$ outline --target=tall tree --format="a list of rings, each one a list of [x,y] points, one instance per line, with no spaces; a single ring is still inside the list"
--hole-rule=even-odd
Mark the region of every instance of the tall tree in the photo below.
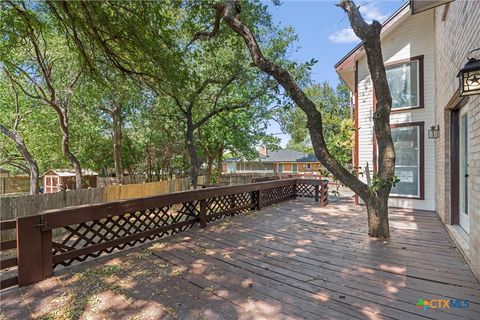
[[[378,173],[372,188],[360,180],[339,162],[335,158],[328,149],[323,130],[322,111],[322,105],[318,108],[303,90],[291,74],[279,64],[265,57],[254,34],[246,23],[240,19],[241,7],[239,0],[215,4],[215,26],[207,36],[211,37],[218,33],[219,25],[222,20],[234,31],[243,38],[251,56],[252,64],[271,76],[281,85],[298,107],[302,109],[307,115],[307,124],[315,153],[317,157],[326,168],[337,178],[360,196],[365,203],[368,214],[368,227],[369,235],[373,237],[389,238],[388,199],[391,188],[395,181],[395,152],[391,136],[390,125],[391,96],[389,91],[383,59],[380,40],[381,25],[378,21],[374,21],[370,24],[366,23],[362,17],[358,8],[352,0],[341,0],[338,5],[347,13],[354,32],[363,42],[367,57],[370,72],[377,97],[378,105],[374,117],[374,131],[378,144],[379,160]]]
[[[27,42],[21,49],[25,50],[26,60],[15,63],[11,61],[5,61],[6,66],[11,69],[10,73],[17,75],[20,80],[15,77],[11,78],[25,95],[49,106],[55,111],[58,117],[59,127],[62,134],[62,141],[61,145],[64,156],[68,159],[75,170],[76,180],[76,189],[82,189],[82,172],[80,162],[71,150],[68,109],[73,90],[82,74],[72,66],[63,65],[63,70],[59,68],[59,63],[55,60],[68,58],[66,56],[58,57],[53,53],[59,48],[50,48],[49,42],[52,46],[55,41],[48,32],[48,23],[39,19],[39,15],[28,9],[24,2],[16,3],[7,0],[5,2],[13,12],[17,19],[16,21],[18,29],[22,31],[20,36]],[[19,36],[15,35],[8,40]],[[61,45],[60,41],[55,45]]]
[[[269,103],[265,99],[277,85],[274,81],[260,81],[269,77],[249,68],[249,57],[243,50],[238,50],[241,40],[228,30],[220,30],[223,36],[221,40],[214,39],[210,42],[194,43],[190,41],[192,33],[200,28],[207,18],[205,14],[209,4],[205,2],[176,1],[167,3],[151,2],[146,3],[132,2],[63,2],[48,1],[48,6],[78,50],[82,59],[91,70],[98,70],[98,64],[107,64],[145,83],[159,96],[168,97],[177,109],[175,117],[183,122],[185,143],[190,160],[190,176],[192,185],[196,187],[200,164],[196,141],[196,132],[213,117],[221,113],[243,108],[254,104]],[[252,5],[248,19],[254,23],[260,32],[272,25],[262,5]],[[285,52],[288,33],[279,31],[278,36],[269,38],[269,48],[274,48],[277,55],[281,57]],[[115,11],[115,20],[110,16]]]
[[[12,128],[8,128],[4,123],[0,123],[0,130],[3,134],[14,142],[17,149],[23,159],[28,165],[28,171],[30,178],[30,194],[36,194],[40,192],[39,181],[39,169],[36,161],[27,147],[25,142],[19,129],[20,124],[30,110],[26,112],[22,112],[21,104],[19,94],[15,84],[12,82],[11,89],[13,93],[13,107],[10,105],[6,105],[2,107],[5,116],[7,109],[13,109],[13,118],[14,118]],[[2,77],[7,77],[8,71],[4,67]],[[2,92],[4,103],[7,93],[8,92]]]

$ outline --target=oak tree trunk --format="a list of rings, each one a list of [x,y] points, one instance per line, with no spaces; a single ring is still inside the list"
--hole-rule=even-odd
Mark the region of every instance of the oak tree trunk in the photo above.
[[[373,196],[363,199],[365,203],[367,209],[368,219],[368,234],[373,237],[384,238],[389,238],[388,202],[388,197]]]
[[[123,172],[121,152],[122,127],[121,114],[121,110],[120,105],[115,105],[115,107],[112,111],[111,116],[112,114],[113,129],[112,136],[113,146],[114,160],[115,170],[115,174],[117,178],[117,182],[122,185],[123,181]]]
[[[70,147],[70,139],[68,121],[68,112],[66,108],[56,106],[58,107],[54,108],[59,118],[60,127],[62,135],[62,151],[63,155],[67,158],[73,167],[75,171],[75,189],[78,190],[82,189],[82,171],[80,163],[76,156],[71,152]]]
[[[328,150],[323,134],[323,127],[321,109],[321,105],[317,107],[313,101],[309,99],[289,72],[281,67],[265,58],[252,32],[239,18],[241,6],[235,1],[215,4],[216,13],[215,26],[208,36],[212,36],[217,32],[219,23],[223,19],[231,29],[243,38],[251,56],[253,65],[274,78],[285,90],[298,107],[304,111],[307,116],[307,124],[315,154],[321,163],[339,180],[360,196],[364,201],[367,208],[369,231],[371,237],[389,238],[388,219],[388,199],[395,170],[395,153],[391,136],[389,120],[391,105],[391,98],[386,77],[380,43],[381,24],[376,21],[368,25],[361,16],[358,7],[350,0],[342,0],[339,4],[346,12],[356,35],[362,40],[366,53],[370,72],[378,103],[374,118],[374,130],[376,139],[378,143],[379,160],[378,173],[375,181],[382,181],[374,189],[361,181],[338,162]]]
[[[190,113],[185,117],[187,118],[186,133],[186,138],[187,149],[189,154],[190,160],[190,176],[191,184],[194,189],[197,189],[197,185],[199,172],[199,161],[196,147],[194,137],[194,132],[195,128],[193,122],[192,114]]]
[[[31,154],[27,148],[20,134],[16,131],[12,131],[0,124],[0,130],[4,135],[13,140],[19,152],[27,163],[29,168],[30,182],[30,194],[38,194],[40,190],[39,187],[39,171],[38,166],[36,162]]]
[[[221,177],[223,166],[222,161],[223,163],[223,155],[224,151],[223,147],[220,147],[217,151],[217,164],[216,173],[216,177],[215,179],[216,183],[220,183],[221,181]]]
[[[206,179],[206,184],[211,184],[212,182],[212,175],[214,158],[213,157],[211,154],[207,154],[207,162]]]

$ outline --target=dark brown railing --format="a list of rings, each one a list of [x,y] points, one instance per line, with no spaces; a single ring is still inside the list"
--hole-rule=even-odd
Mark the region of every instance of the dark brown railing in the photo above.
[[[289,179],[223,187],[216,187],[168,194],[144,198],[81,206],[45,211],[37,215],[19,218],[1,224],[2,230],[17,228],[17,239],[16,243],[18,268],[18,277],[2,280],[2,288],[17,284],[21,286],[37,282],[52,275],[53,270],[59,266],[68,266],[75,262],[81,262],[112,251],[177,233],[188,229],[198,224],[203,228],[210,222],[285,201],[301,196],[314,198],[323,206],[328,203],[328,189],[326,181],[303,179]],[[13,266],[12,262],[2,260],[2,269]],[[12,249],[13,242],[8,241],[6,247]],[[52,238],[52,233],[60,235]]]

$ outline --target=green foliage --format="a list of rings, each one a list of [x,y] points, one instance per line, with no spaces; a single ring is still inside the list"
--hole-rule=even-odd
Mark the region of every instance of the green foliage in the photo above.
[[[308,96],[315,102],[323,117],[323,132],[327,145],[329,151],[337,160],[346,165],[351,163],[353,124],[350,116],[349,93],[344,83],[340,83],[334,91],[327,82],[320,84],[315,84],[304,89]],[[281,110],[279,117],[280,123],[283,130],[292,136],[287,147],[307,153],[313,153],[313,148],[310,140],[310,136],[306,124],[307,119],[305,113],[297,107],[290,108]]]
[[[200,158],[206,162],[209,153],[216,151],[215,162],[221,161],[218,150],[251,159],[256,156],[255,146],[259,144],[277,145],[279,139],[266,135],[267,121],[272,115],[271,104],[282,105],[289,103],[276,83],[250,66],[250,58],[242,39],[222,25],[217,36],[206,41],[192,41],[196,32],[209,29],[212,22],[211,2],[191,1],[140,2],[136,1],[36,2],[20,1],[0,3],[0,69],[0,123],[12,128],[17,114],[23,115],[17,128],[39,166],[41,173],[51,168],[71,166],[61,152],[61,136],[57,114],[42,97],[41,90],[48,92],[48,85],[44,81],[32,42],[36,41],[47,60],[53,86],[59,99],[68,101],[69,145],[84,169],[96,170],[105,175],[113,174],[112,118],[106,111],[114,99],[121,100],[122,149],[121,155],[124,171],[144,175],[153,180],[185,172],[190,165],[185,145],[187,119],[184,111],[191,111],[193,122],[197,124],[195,137],[201,146],[198,151]],[[242,18],[258,34],[267,57],[286,67],[300,77],[306,77],[315,60],[302,65],[287,60],[288,49],[296,37],[292,28],[280,29],[273,25],[266,5],[259,2],[243,2],[242,7]],[[2,135],[0,139],[0,165],[16,172],[26,172],[26,168],[12,142]],[[73,89],[67,86],[80,71],[80,76]],[[14,104],[15,89],[19,92],[19,109]],[[199,91],[207,79],[217,80]],[[14,5],[26,13],[26,19],[15,9]],[[33,28],[34,40],[29,27]]]
[[[370,188],[375,193],[383,189],[395,187],[398,182],[400,182],[400,179],[396,176],[394,176],[390,179],[386,179],[378,178],[380,177],[374,175],[373,179],[372,180],[372,184]]]

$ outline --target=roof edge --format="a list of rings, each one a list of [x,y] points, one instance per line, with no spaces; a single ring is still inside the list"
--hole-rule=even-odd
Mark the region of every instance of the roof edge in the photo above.
[[[410,1],[407,1],[389,17],[382,23],[382,28],[388,24],[390,22],[408,6],[410,6]],[[363,46],[363,42],[361,42],[350,51],[340,60],[334,65],[335,70],[336,69],[346,60],[358,50]]]

